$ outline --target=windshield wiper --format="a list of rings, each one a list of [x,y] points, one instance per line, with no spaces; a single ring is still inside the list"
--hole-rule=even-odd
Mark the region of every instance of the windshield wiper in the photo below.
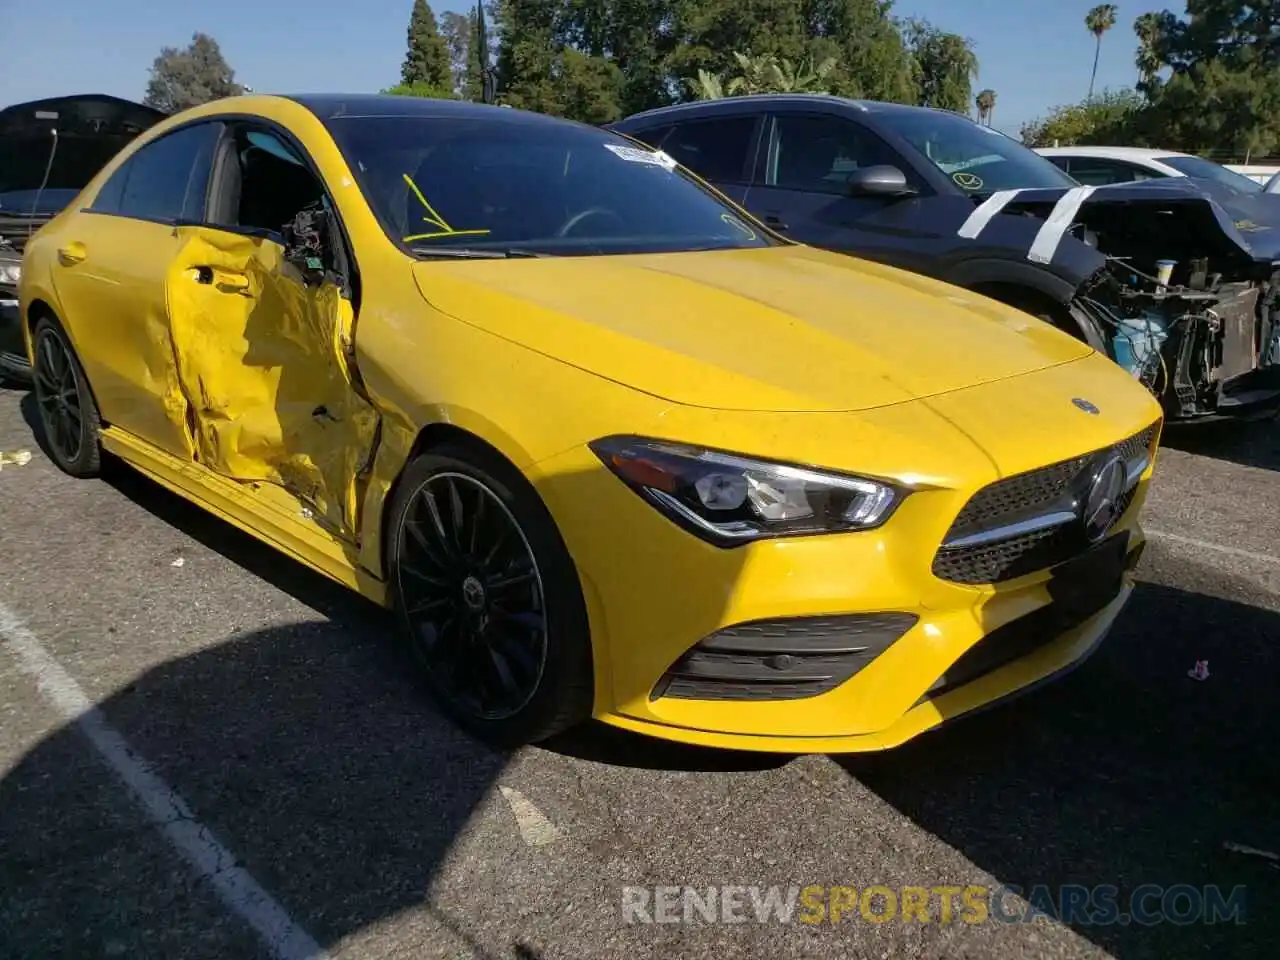
[[[511,248],[492,249],[457,247],[453,248],[441,247],[412,247],[410,251],[420,258],[429,259],[496,259],[542,257],[549,255],[535,251]]]

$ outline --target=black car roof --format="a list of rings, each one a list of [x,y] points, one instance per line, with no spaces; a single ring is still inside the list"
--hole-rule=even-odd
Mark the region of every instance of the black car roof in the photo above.
[[[930,108],[880,101],[852,99],[829,94],[758,94],[688,102],[653,109],[632,115],[610,126],[621,128],[642,120],[662,119],[683,114],[737,112],[743,105],[785,110],[810,108],[816,105],[833,106],[854,112],[871,115],[886,115],[926,111],[933,112],[951,113]]]
[[[519,109],[463,101],[381,94],[304,94],[284,97],[307,108],[323,122],[349,117],[442,118],[465,119],[469,118],[532,126],[561,125],[575,122]]]

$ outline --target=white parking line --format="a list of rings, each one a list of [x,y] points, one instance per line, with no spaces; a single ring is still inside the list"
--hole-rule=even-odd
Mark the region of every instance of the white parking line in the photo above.
[[[1158,530],[1146,528],[1145,533],[1149,537],[1213,552],[1269,564],[1280,564],[1280,557],[1270,554],[1251,551]]]
[[[327,960],[328,955],[238,863],[236,856],[215,839],[209,829],[197,821],[185,801],[150,769],[150,764],[131,748],[119,732],[109,725],[100,710],[91,703],[84,691],[11,610],[0,603],[0,641],[13,652],[22,670],[34,679],[42,693],[68,723],[73,723],[133,794],[138,804],[201,878],[209,882],[225,905],[253,928],[276,960]]]

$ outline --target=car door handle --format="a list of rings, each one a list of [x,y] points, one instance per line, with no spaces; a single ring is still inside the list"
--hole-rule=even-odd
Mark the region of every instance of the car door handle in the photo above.
[[[208,266],[198,266],[194,268],[193,278],[196,283],[213,286],[221,292],[251,296],[249,280],[245,274],[232,271],[228,271]]]
[[[60,262],[65,265],[72,265],[84,261],[87,256],[87,251],[84,244],[78,241],[72,241],[65,246],[58,248],[57,252]]]
[[[788,229],[787,224],[775,213],[767,213],[764,217],[764,221],[767,225],[776,230],[783,231]]]

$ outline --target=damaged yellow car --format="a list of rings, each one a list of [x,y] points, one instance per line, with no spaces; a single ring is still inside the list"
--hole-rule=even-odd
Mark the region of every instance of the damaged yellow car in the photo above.
[[[26,248],[19,304],[49,453],[66,473],[93,477],[105,451],[330,578],[397,610],[428,685],[443,709],[474,734],[505,744],[537,741],[591,716],[634,731],[700,744],[792,752],[882,749],[1036,684],[1078,663],[1100,642],[1129,596],[1143,537],[1138,521],[1162,426],[1157,402],[1124,371],[1080,342],[1021,312],[932,280],[787,242],[660,153],[602,130],[514,110],[404,97],[248,97],[220,100],[166,119],[131,143]]]

